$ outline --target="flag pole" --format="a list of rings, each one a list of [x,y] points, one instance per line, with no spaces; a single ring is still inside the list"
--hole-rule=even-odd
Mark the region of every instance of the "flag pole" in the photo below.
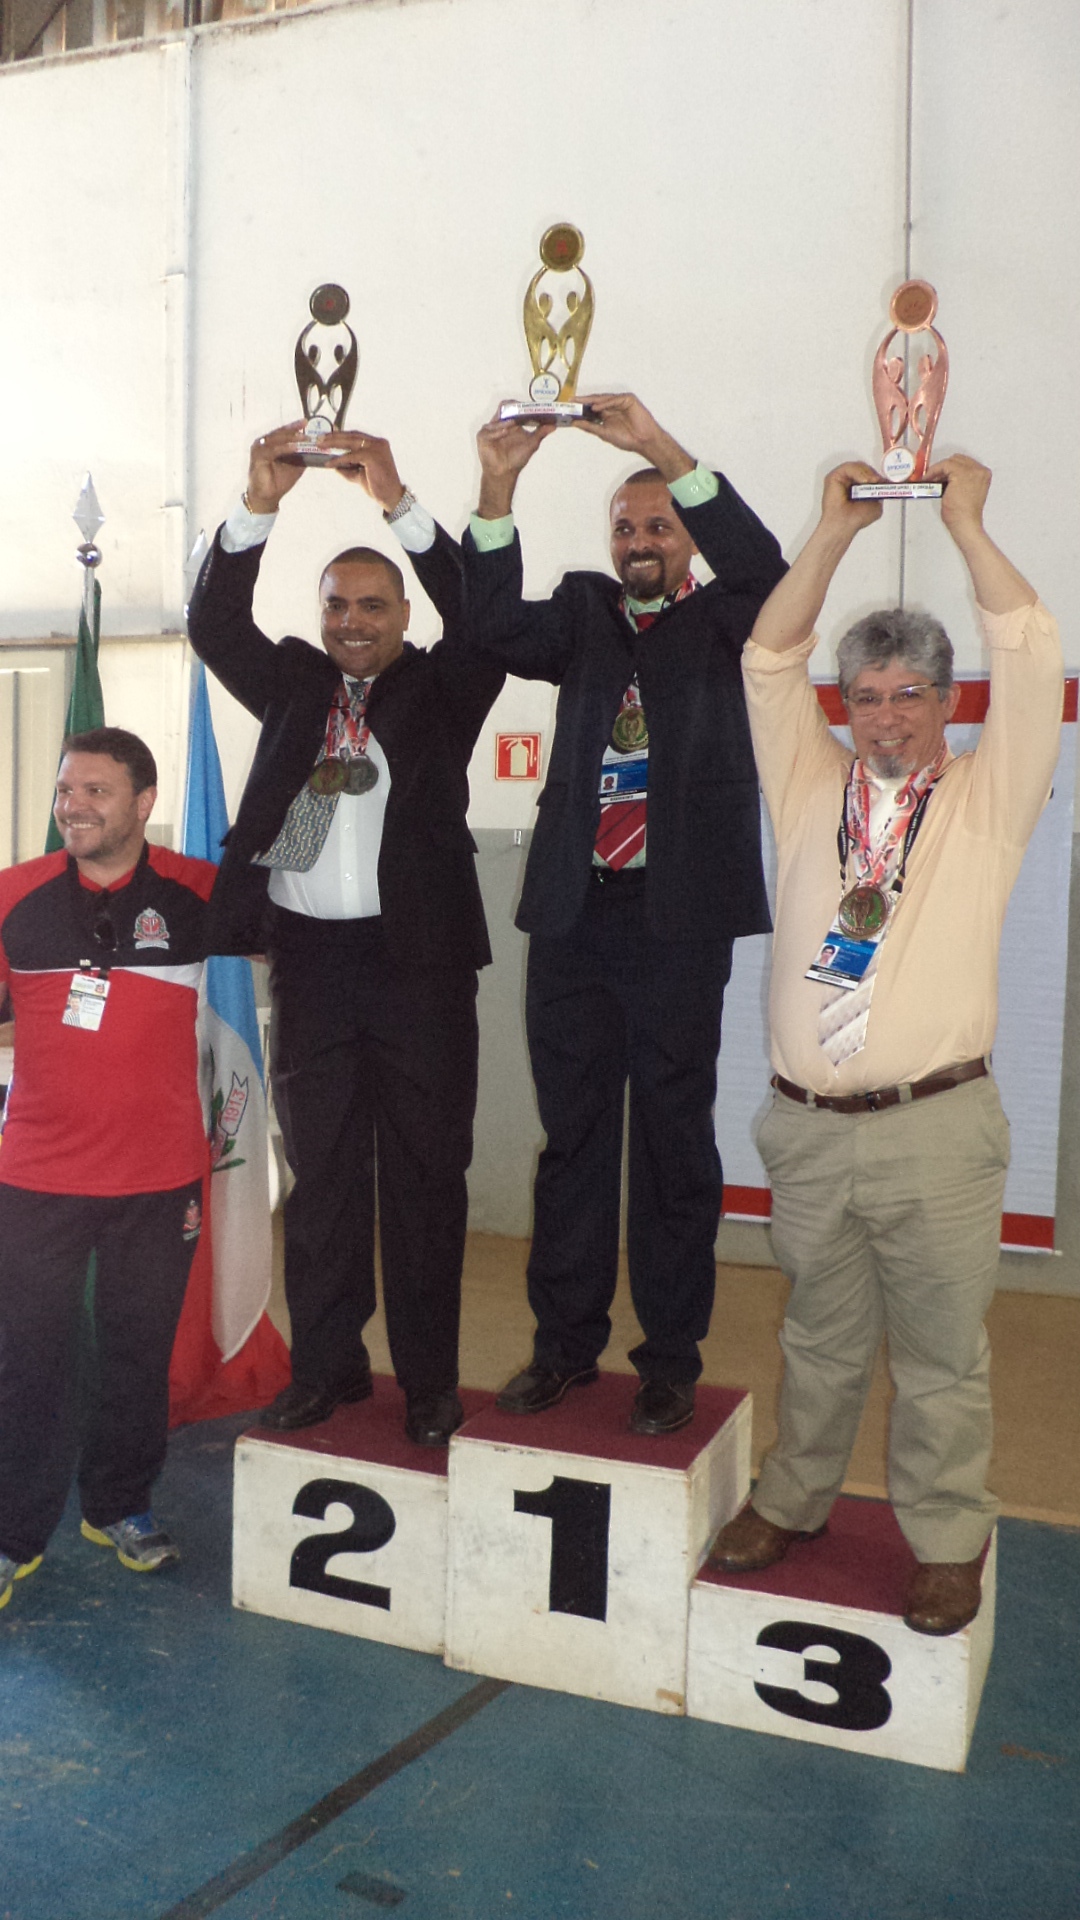
[[[87,472],[72,516],[84,538],[76,550],[76,557],[84,570],[83,585],[83,614],[96,651],[98,637],[94,591],[97,567],[101,564],[102,554],[95,537],[105,520],[95,491],[91,474]]]

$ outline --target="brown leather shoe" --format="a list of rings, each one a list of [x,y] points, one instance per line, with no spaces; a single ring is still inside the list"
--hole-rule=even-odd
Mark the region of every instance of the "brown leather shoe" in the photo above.
[[[921,1563],[909,1583],[905,1604],[905,1623],[916,1632],[937,1636],[946,1636],[958,1632],[976,1617],[981,1601],[981,1581],[982,1555],[966,1563]]]
[[[707,1564],[729,1574],[761,1570],[781,1561],[792,1545],[817,1538],[825,1532],[825,1525],[811,1531],[786,1529],[770,1522],[748,1504],[720,1531],[707,1557]]]

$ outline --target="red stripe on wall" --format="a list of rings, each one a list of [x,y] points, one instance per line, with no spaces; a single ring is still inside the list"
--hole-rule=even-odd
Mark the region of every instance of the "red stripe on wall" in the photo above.
[[[954,718],[956,724],[980,723],[985,719],[989,704],[989,681],[985,679],[959,681],[960,698]],[[831,683],[822,683],[815,686],[819,702],[830,725],[847,725],[846,711],[837,686]],[[1076,723],[1078,716],[1078,678],[1066,679],[1063,708],[1063,721]]]
[[[1052,1251],[1055,1241],[1055,1222],[1054,1217],[1005,1212],[1002,1217],[1001,1241],[1005,1245]],[[726,1185],[724,1191],[723,1216],[767,1220],[771,1212],[771,1194],[769,1188]]]

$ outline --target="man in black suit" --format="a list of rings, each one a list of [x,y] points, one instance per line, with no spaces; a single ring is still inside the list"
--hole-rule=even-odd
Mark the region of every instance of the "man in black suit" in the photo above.
[[[547,1136],[536,1179],[528,1290],[537,1325],[532,1363],[499,1396],[502,1408],[528,1414],[558,1403],[571,1385],[591,1382],[607,1340],[617,1271],[624,1095],[630,1081],[628,1251],[632,1297],[645,1340],[630,1355],[641,1377],[630,1426],[644,1435],[671,1432],[690,1421],[715,1287],[714,1245],[723,1194],[713,1121],[721,1015],[734,938],[770,927],[761,865],[758,786],[741,683],[740,654],[759,607],[785,569],[777,543],[725,480],[697,464],[633,395],[592,396],[583,429],[649,463],[620,487],[611,504],[611,556],[617,575],[569,572],[549,600],[524,600],[520,547],[510,514],[517,477],[552,429],[493,420],[478,436],[482,473],[479,506],[463,545],[470,642],[517,675],[559,685],[557,724],[516,923],[530,934],[525,1020],[540,1114]],[[689,569],[699,551],[717,577],[702,587]]]
[[[418,1445],[445,1445],[463,1416],[456,1390],[460,1291],[477,1078],[476,974],[490,956],[467,819],[469,755],[503,679],[502,669],[467,654],[462,645],[460,550],[401,484],[388,442],[370,434],[338,433],[325,440],[345,478],[360,484],[383,509],[444,621],[444,638],[426,653],[405,641],[410,609],[396,564],[371,548],[351,548],[328,563],[320,583],[322,652],[291,636],[275,646],[253,621],[252,600],[265,540],[282,499],[305,471],[288,458],[302,438],[302,422],[255,441],[243,500],[219,531],[193,594],[188,627],[197,654],[262,725],[257,749],[211,902],[211,951],[267,953],[272,988],[271,1077],[286,1153],[297,1180],[285,1207],[285,1284],[292,1325],[292,1382],[261,1417],[276,1431],[308,1426],[373,1391],[362,1331],[375,1306],[374,1241],[376,1158],[384,1298],[391,1355],[406,1401],[406,1433]]]

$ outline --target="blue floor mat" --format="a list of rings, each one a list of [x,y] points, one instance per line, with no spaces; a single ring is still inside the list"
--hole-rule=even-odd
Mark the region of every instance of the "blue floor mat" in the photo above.
[[[138,1577],[80,1538],[71,1506],[39,1572],[17,1586],[0,1625],[0,1920],[191,1920],[208,1911],[232,1920],[356,1920],[391,1907],[406,1920],[659,1920],[1080,1920],[1080,1532],[1014,1522],[1001,1523],[996,1647],[966,1774],[958,1776],[520,1687],[485,1689],[433,1658],[233,1611],[228,1588],[233,1419],[174,1434],[156,1506],[184,1548],[179,1568]],[[322,1823],[292,1824],[357,1775],[352,1804]],[[434,1746],[419,1738],[373,1777],[364,1770],[449,1712],[451,1727]],[[258,1877],[231,1892],[247,1861]],[[271,1843],[291,1831],[292,1851]]]

